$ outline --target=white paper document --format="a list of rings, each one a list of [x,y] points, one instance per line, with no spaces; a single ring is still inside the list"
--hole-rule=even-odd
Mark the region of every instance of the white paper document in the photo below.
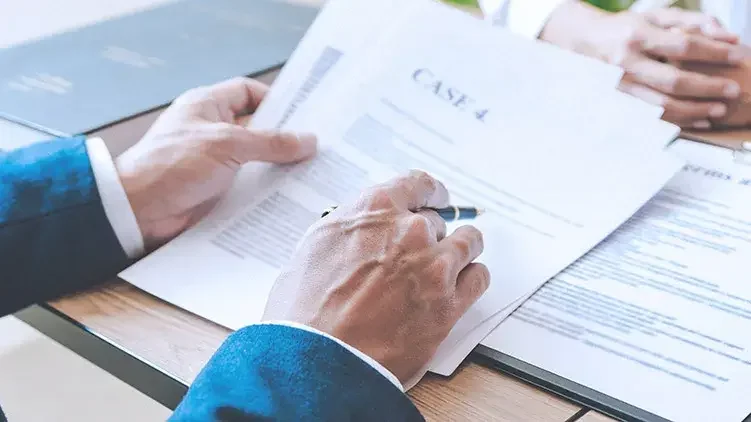
[[[734,163],[729,150],[697,144],[682,143],[673,148],[690,163],[642,210],[598,247],[547,284],[488,337],[482,344],[672,421],[742,421],[751,411],[751,276],[749,264],[751,253],[751,167]]]
[[[591,249],[639,209],[682,167],[682,161],[662,150],[678,129],[658,120],[655,108],[644,108],[614,90],[620,76],[618,69],[489,27],[460,12],[429,0],[412,0],[409,8],[370,39],[352,27],[345,43],[329,25],[315,25],[287,66],[296,72],[283,72],[252,124],[256,127],[312,132],[320,138],[319,154],[309,162],[279,167],[251,165],[243,169],[227,198],[203,222],[122,273],[121,277],[148,292],[233,330],[260,321],[273,281],[292,256],[301,237],[327,206],[352,202],[364,188],[415,168],[426,170],[447,184],[453,203],[483,207],[489,212],[473,222],[484,234],[486,248],[479,260],[490,268],[492,287],[456,326],[440,349],[449,352],[476,328],[533,291]],[[337,22],[326,14],[365,9],[364,0],[332,0],[318,19]],[[465,355],[443,352],[448,360],[435,362],[444,368],[455,367]],[[561,69],[573,72],[563,84],[559,78]],[[633,110],[627,120],[617,116],[624,109]],[[374,10],[373,20],[387,15]],[[398,25],[400,18],[410,25]]]

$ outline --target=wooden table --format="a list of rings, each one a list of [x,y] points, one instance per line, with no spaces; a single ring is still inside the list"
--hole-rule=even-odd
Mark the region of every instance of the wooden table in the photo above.
[[[150,385],[143,385],[144,381],[129,379],[137,371],[147,370],[146,364],[178,380],[182,389],[193,380],[230,331],[155,298],[122,281],[114,281],[105,287],[59,300],[50,304],[51,308],[60,313],[58,317],[39,308],[22,311],[18,316],[100,366],[170,407],[174,405],[175,394],[150,391]],[[467,362],[450,378],[429,375],[408,394],[428,420],[441,421],[541,421],[560,422],[576,420],[588,411],[505,375],[472,362]],[[94,334],[101,346],[99,351],[74,335],[60,335],[60,325],[43,318],[57,318],[63,316],[80,325],[70,325],[84,337]],[[117,354],[129,354],[139,358],[144,368],[125,368],[128,373],[124,374],[117,364],[123,358]],[[170,382],[162,382],[170,388]]]

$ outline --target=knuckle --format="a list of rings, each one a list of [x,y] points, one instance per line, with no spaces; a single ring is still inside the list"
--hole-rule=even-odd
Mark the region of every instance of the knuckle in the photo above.
[[[429,174],[426,171],[414,169],[409,171],[408,176],[410,178],[421,181],[431,178]]]
[[[688,83],[687,78],[684,73],[677,69],[672,69],[668,75],[666,80],[664,89],[668,92],[674,94],[682,92],[685,88]]]
[[[627,48],[620,50],[615,54],[609,56],[608,61],[612,64],[622,68],[625,72],[627,76],[633,74],[638,65],[641,60],[641,54]]]
[[[680,38],[676,44],[676,51],[677,55],[684,56],[688,55],[698,47],[697,37],[692,35],[685,35]]]
[[[646,34],[642,26],[635,26],[628,29],[625,34],[625,44],[627,49],[632,50],[637,50],[641,49],[644,43]]]
[[[460,257],[464,261],[469,260],[472,255],[475,254],[479,255],[484,249],[484,241],[482,232],[474,226],[465,226],[461,228],[462,236],[457,238],[453,243]]]
[[[434,259],[431,267],[433,272],[434,277],[442,282],[445,281],[449,274],[453,265],[451,258],[445,255],[440,255]]]
[[[472,247],[471,241],[467,238],[458,238],[453,243],[454,248],[459,256],[463,260],[468,260],[470,256]]]
[[[673,98],[668,96],[663,96],[659,104],[668,112],[674,113],[678,111],[679,107],[679,105],[678,101]]]
[[[363,194],[361,201],[362,207],[368,210],[380,210],[393,208],[395,205],[393,199],[389,190],[383,187],[377,187]]]
[[[426,188],[431,191],[435,191],[438,186],[438,182],[428,173],[424,171],[420,170],[411,170],[408,178],[415,181],[418,186]]]
[[[409,235],[418,239],[426,241],[430,239],[431,233],[430,223],[427,217],[417,214],[412,214],[408,219],[407,228]]]

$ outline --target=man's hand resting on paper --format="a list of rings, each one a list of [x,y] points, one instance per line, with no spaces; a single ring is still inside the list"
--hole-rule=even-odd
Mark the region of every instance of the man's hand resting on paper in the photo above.
[[[658,9],[643,13],[629,12],[607,13],[578,1],[563,3],[551,16],[540,37],[564,48],[620,66],[626,71],[620,87],[625,92],[666,109],[662,118],[686,128],[709,129],[712,121],[725,118],[728,113],[728,104],[736,100],[741,92],[738,83],[721,74],[707,74],[683,68],[681,64],[686,62],[709,64],[731,68],[736,67],[748,54],[738,43],[737,37],[724,29],[715,19],[703,14],[676,9]]]
[[[423,376],[434,353],[458,320],[489,286],[489,271],[484,265],[472,262],[483,252],[483,237],[475,227],[465,226],[446,237],[446,225],[436,212],[419,209],[448,205],[448,193],[443,185],[425,173],[413,172],[408,175],[368,190],[355,205],[340,208],[311,227],[302,241],[294,258],[276,282],[268,300],[264,320],[286,320],[304,324],[329,334],[370,356],[390,371],[408,388]]]
[[[116,159],[116,167],[142,233],[147,248],[153,248],[171,239],[206,215],[230,187],[237,172],[243,164],[252,161],[287,163],[306,159],[316,152],[316,139],[311,135],[258,131],[246,128],[242,123],[259,105],[268,89],[263,83],[246,78],[237,78],[214,85],[193,89],[180,96],[159,118],[142,139]]]

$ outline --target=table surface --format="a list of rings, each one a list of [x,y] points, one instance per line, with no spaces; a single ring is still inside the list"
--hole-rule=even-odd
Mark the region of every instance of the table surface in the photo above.
[[[229,332],[225,329],[155,298],[119,280],[114,280],[101,288],[62,299],[49,305],[78,324],[89,332],[106,339],[117,347],[187,384],[193,380]],[[552,421],[557,422],[580,420],[600,422],[611,420],[498,372],[468,361],[450,378],[429,375],[408,394],[428,420]],[[98,0],[71,0],[67,2],[48,0],[27,0],[23,2],[0,2],[0,49],[17,43],[84,25],[163,2],[168,0],[133,0],[129,2],[102,2]],[[39,133],[0,120],[0,148],[8,148],[32,141]],[[287,0],[315,4],[324,0]],[[137,132],[129,139],[138,139]]]
[[[192,381],[230,331],[153,297],[122,281],[114,281],[105,287],[59,300],[51,304],[54,308],[127,351],[187,383]],[[581,408],[500,373],[473,363],[465,363],[452,378],[429,375],[408,394],[428,420],[446,420],[549,421],[564,422],[581,413]]]

